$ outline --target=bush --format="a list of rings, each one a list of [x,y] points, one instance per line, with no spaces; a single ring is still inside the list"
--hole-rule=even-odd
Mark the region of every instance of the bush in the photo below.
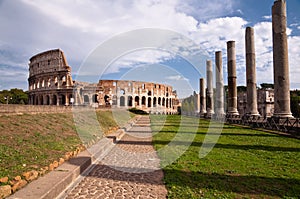
[[[129,111],[135,114],[143,115],[147,115],[150,113],[147,113],[147,112],[140,109],[134,108],[130,108]]]

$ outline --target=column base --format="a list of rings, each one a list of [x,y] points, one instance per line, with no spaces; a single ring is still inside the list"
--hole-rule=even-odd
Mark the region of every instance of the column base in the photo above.
[[[292,114],[293,113],[274,113],[272,117],[275,118],[294,118]]]

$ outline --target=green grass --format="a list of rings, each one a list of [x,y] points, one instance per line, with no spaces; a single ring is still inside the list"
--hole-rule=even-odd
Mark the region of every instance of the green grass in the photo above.
[[[177,160],[163,168],[165,175],[164,180],[168,190],[168,198],[298,198],[300,195],[300,141],[295,139],[235,126],[224,125],[221,136],[211,152],[203,158],[199,158],[199,152],[210,124],[212,131],[217,132],[213,127],[219,125],[205,120],[201,120],[194,118],[184,118],[181,120],[180,116],[169,116],[165,119],[160,116],[151,116],[152,126],[154,134],[153,142],[163,165],[170,156],[163,149],[168,149],[167,144],[172,145],[178,149],[185,145],[187,149]],[[188,143],[186,137],[182,140],[176,139],[177,134],[190,135],[192,142]],[[180,132],[177,131],[180,126]]]
[[[133,114],[128,115],[124,112],[118,113],[118,121],[117,123],[111,111],[98,111],[95,113],[88,112],[82,113],[78,113],[76,117],[71,113],[42,114],[28,115],[30,114],[5,116],[0,116],[0,178],[7,176],[11,179],[18,175],[21,175],[24,171],[29,171],[33,169],[37,170],[42,167],[47,166],[55,160],[57,160],[67,152],[74,151],[79,145],[95,142],[103,137],[101,135],[109,133],[111,129],[117,128],[118,124],[124,124]],[[76,118],[76,122],[80,125],[75,125],[74,118]]]

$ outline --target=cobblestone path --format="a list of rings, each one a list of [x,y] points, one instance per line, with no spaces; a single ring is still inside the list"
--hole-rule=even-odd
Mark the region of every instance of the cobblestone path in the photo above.
[[[167,195],[167,191],[162,181],[163,173],[159,168],[159,159],[152,145],[152,134],[150,126],[150,120],[148,116],[142,116],[136,123],[123,137],[113,149],[109,152],[107,156],[94,166],[92,170],[81,181],[70,191],[66,197],[67,199],[80,198],[113,198],[117,199],[130,198],[166,198]]]

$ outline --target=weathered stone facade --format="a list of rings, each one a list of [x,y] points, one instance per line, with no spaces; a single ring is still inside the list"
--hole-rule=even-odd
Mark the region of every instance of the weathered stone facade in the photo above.
[[[90,83],[72,81],[71,72],[71,68],[67,63],[64,53],[60,49],[56,49],[37,54],[30,59],[29,68],[29,103],[33,105],[82,105],[91,106],[96,108],[101,107],[124,108],[137,108],[150,113],[163,114],[172,114],[177,113],[179,102],[176,91],[169,85],[154,83],[136,81],[120,80],[101,80],[97,83],[92,84]]]
[[[273,116],[274,112],[274,89],[260,89],[258,90],[257,91],[257,105],[259,114],[264,117],[269,117]],[[239,92],[238,95],[238,111],[240,115],[244,115],[247,114],[247,103],[248,105],[247,98],[247,92]]]

